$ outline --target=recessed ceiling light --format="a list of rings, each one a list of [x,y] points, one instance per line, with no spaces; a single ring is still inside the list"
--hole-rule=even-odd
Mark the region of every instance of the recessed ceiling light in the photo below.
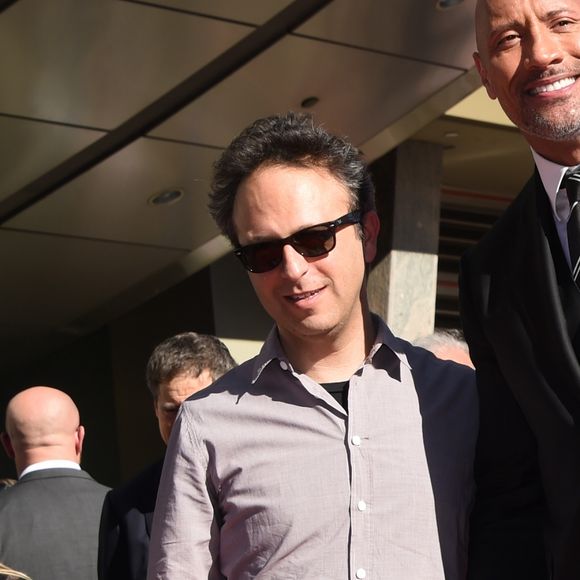
[[[463,3],[464,0],[436,0],[436,8],[439,10],[445,10],[453,8]]]
[[[456,138],[459,136],[459,133],[455,131],[449,131],[444,133],[444,137],[447,138],[451,139]]]
[[[178,188],[172,188],[156,193],[151,196],[148,200],[149,204],[154,206],[169,205],[177,202],[183,197],[184,193],[182,189]]]
[[[319,102],[319,98],[315,96],[311,96],[306,98],[301,102],[301,107],[304,108],[310,108],[314,106]]]

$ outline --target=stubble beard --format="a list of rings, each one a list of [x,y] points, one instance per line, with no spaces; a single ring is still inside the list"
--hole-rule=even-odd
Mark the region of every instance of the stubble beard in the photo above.
[[[523,119],[523,127],[520,128],[526,133],[540,139],[560,142],[574,140],[580,138],[580,111],[579,107],[573,107],[567,110],[563,104],[560,110],[546,112],[537,110],[529,110]]]

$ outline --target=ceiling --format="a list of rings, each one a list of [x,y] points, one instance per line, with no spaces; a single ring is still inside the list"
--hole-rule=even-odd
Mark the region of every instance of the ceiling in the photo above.
[[[24,0],[0,3],[0,224],[0,366],[94,329],[220,258],[229,249],[207,214],[206,201],[212,163],[231,139],[255,118],[298,108],[307,97],[316,97],[318,102],[309,110],[332,131],[348,136],[372,161],[411,136],[446,144],[445,179],[450,186],[470,190],[487,154],[507,164],[506,153],[498,148],[498,134],[506,135],[508,149],[516,141],[517,156],[525,149],[514,130],[442,115],[479,85],[472,67],[474,0],[444,11],[435,8],[435,0],[334,0],[297,28],[235,70],[224,71],[193,100],[163,120],[141,124],[150,105],[172,95],[173,88],[212,67],[225,54],[240,54],[237,43],[266,28],[277,13],[308,2],[281,0],[140,0]],[[147,202],[154,194],[176,188],[184,191],[180,202],[159,207]],[[485,188],[511,191],[518,174],[508,163],[504,184],[486,174]],[[460,133],[452,143],[445,134]]]

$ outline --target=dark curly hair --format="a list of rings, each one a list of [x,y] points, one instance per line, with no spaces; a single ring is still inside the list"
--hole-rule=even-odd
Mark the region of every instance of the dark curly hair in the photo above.
[[[233,210],[236,193],[241,182],[261,166],[274,165],[323,168],[327,170],[348,189],[351,195],[351,211],[358,210],[364,213],[375,208],[374,187],[367,167],[359,151],[345,139],[331,134],[314,122],[310,114],[290,112],[283,115],[276,115],[257,120],[234,139],[215,164],[209,204],[209,211],[221,231],[236,246],[238,241],[233,222]]]

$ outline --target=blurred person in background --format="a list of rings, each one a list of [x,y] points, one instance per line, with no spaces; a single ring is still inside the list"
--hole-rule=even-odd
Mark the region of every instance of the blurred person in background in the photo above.
[[[0,580],[32,580],[29,576],[21,572],[19,572],[1,563],[0,564]]]
[[[0,491],[6,488],[11,487],[15,484],[17,480],[10,478],[4,478],[0,479]]]
[[[109,492],[104,500],[99,537],[98,580],[142,580],[146,579],[149,542],[153,514],[163,463],[161,459],[131,480]],[[187,332],[166,339],[155,348],[147,364],[146,381],[151,394],[162,440],[167,445],[176,416],[182,402],[191,395],[206,387],[236,365],[225,345],[216,336]]]
[[[473,364],[470,358],[468,346],[464,339],[462,332],[457,329],[436,329],[432,334],[415,340],[414,344],[429,351],[442,360],[450,360],[473,368]]]

